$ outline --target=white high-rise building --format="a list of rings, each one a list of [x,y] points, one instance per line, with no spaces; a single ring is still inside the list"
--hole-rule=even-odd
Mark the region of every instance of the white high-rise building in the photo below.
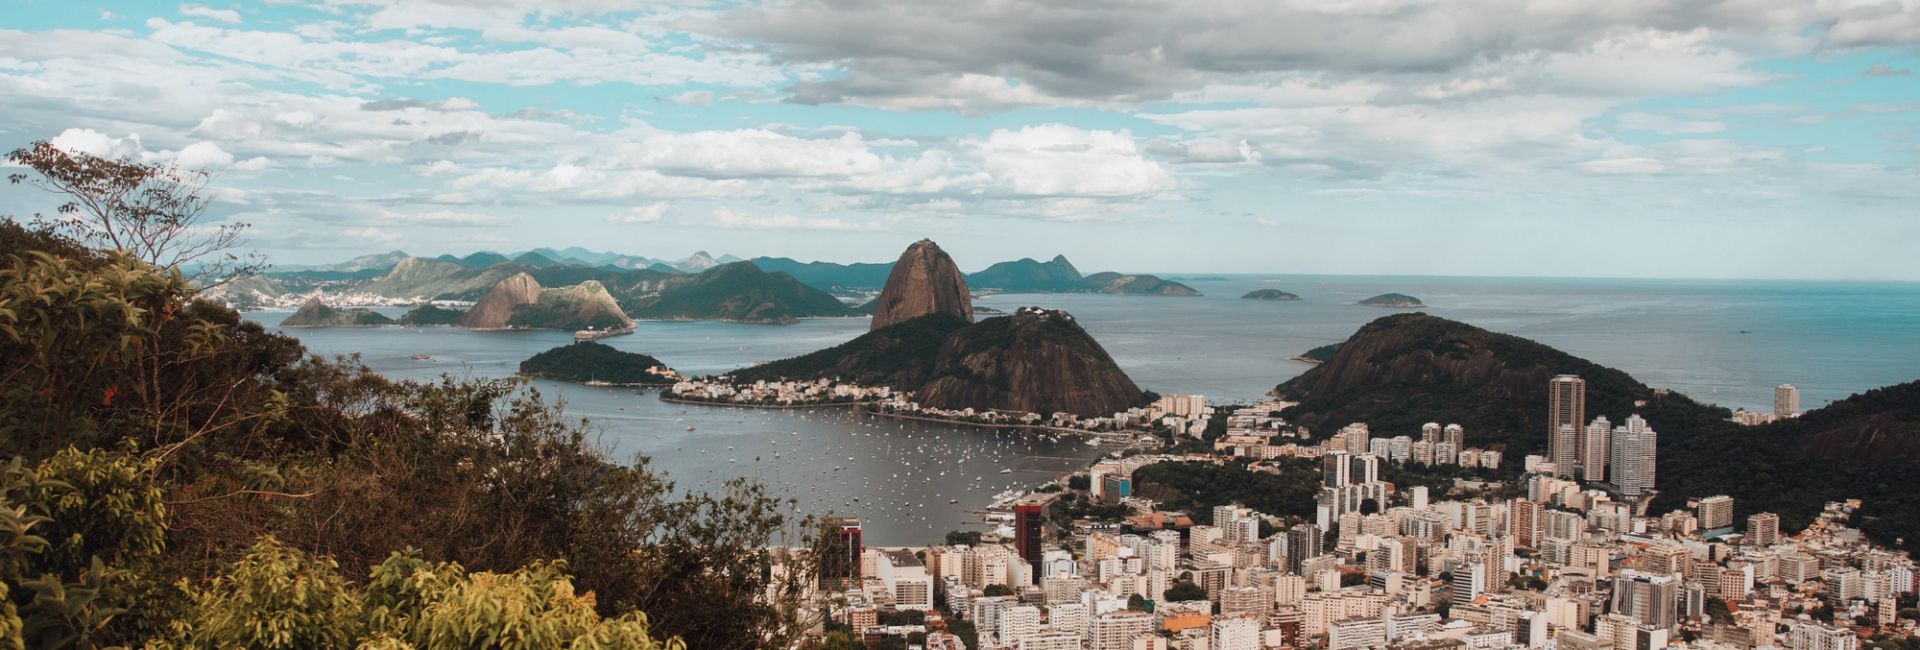
[[[1039,632],[1041,625],[1041,612],[1039,608],[1031,605],[1021,605],[1005,608],[1000,614],[995,636],[1001,645],[1013,645],[1031,637]]]
[[[1640,497],[1650,492],[1656,488],[1658,435],[1643,418],[1636,414],[1629,417],[1623,426],[1614,428],[1612,444],[1612,484],[1628,497]]]
[[[1238,613],[1236,614],[1224,614],[1213,619],[1211,624],[1209,650],[1261,650],[1262,644],[1259,617],[1250,613]]]
[[[1100,615],[1091,622],[1087,641],[1089,650],[1131,650],[1134,637],[1151,632],[1153,628],[1153,615],[1143,612],[1128,610],[1123,610]]]
[[[1587,482],[1601,482],[1607,479],[1607,463],[1609,452],[1609,442],[1613,429],[1610,421],[1604,415],[1594,418],[1584,429],[1580,440],[1581,476]]]
[[[1791,624],[1787,636],[1786,647],[1790,650],[1857,650],[1859,646],[1859,638],[1853,631],[1810,622],[1796,622]]]
[[[1775,387],[1774,398],[1774,415],[1778,418],[1798,417],[1799,413],[1800,394],[1798,388],[1791,384],[1783,384]]]

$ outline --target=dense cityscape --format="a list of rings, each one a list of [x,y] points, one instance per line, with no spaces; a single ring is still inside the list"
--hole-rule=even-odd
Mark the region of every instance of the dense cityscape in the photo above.
[[[1726,495],[1689,495],[1687,509],[1649,513],[1646,496],[1659,489],[1654,428],[1634,413],[1616,427],[1602,414],[1587,422],[1583,379],[1566,374],[1551,379],[1551,451],[1527,457],[1518,485],[1455,478],[1445,489],[1398,486],[1380,479],[1384,464],[1500,466],[1500,452],[1470,447],[1471,435],[1458,425],[1427,424],[1416,436],[1379,437],[1357,422],[1308,445],[1310,434],[1268,414],[1285,406],[1202,407],[1191,414],[1227,423],[1208,451],[1154,453],[1165,440],[1152,436],[1070,477],[997,505],[987,516],[999,525],[986,534],[951,534],[944,544],[883,548],[863,546],[857,518],[829,521],[843,559],[827,564],[811,602],[824,613],[823,635],[837,629],[873,644],[898,636],[908,647],[1097,650],[1324,648],[1328,650],[1537,648],[1641,650],[1666,647],[1855,650],[1864,638],[1912,633],[1916,575],[1911,557],[1867,542],[1849,523],[1860,502],[1836,499],[1800,531],[1787,530],[1776,513],[1743,511]],[[1316,459],[1323,471],[1314,521],[1294,521],[1229,503],[1204,513],[1168,511],[1131,492],[1135,471],[1158,462],[1203,462],[1255,471],[1281,455]],[[1121,509],[1102,516],[1065,517],[1058,504],[1079,497]],[[1797,416],[1797,389],[1783,384],[1776,392],[1774,418]],[[1206,438],[1205,427],[1171,429],[1173,437]]]

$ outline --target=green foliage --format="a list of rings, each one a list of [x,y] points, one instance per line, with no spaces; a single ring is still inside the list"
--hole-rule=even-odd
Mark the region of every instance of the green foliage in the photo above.
[[[520,380],[387,381],[352,360],[310,359],[295,340],[264,331],[223,307],[195,300],[181,276],[0,219],[0,449],[9,468],[0,503],[0,641],[81,647],[134,644],[178,630],[180,643],[249,647],[420,646],[402,633],[307,627],[365,594],[333,588],[338,576],[369,576],[398,548],[417,547],[419,562],[456,564],[474,573],[473,597],[500,603],[515,593],[569,595],[569,617],[588,609],[608,624],[577,628],[594,647],[630,647],[643,611],[648,633],[710,647],[783,646],[806,627],[794,605],[814,569],[807,557],[783,558],[768,545],[806,546],[809,540],[780,537],[792,503],[771,498],[760,485],[738,480],[711,494],[679,491],[643,457],[616,463],[589,441],[590,424],[569,418]],[[264,602],[319,609],[262,609],[260,618],[218,617]],[[561,588],[560,565],[576,570]],[[268,537],[272,546],[237,555]]]
[[[859,384],[891,386],[901,390],[912,390],[923,384],[929,377],[943,342],[949,335],[969,325],[965,320],[948,314],[930,314],[870,332],[843,344],[811,353],[732,372],[728,376],[736,381],[749,382],[763,380],[834,378]]]
[[[983,535],[982,531],[949,531],[945,536],[945,543],[948,545],[961,545],[978,546]]]
[[[507,574],[467,573],[458,563],[427,563],[413,553],[396,553],[375,569],[363,592],[348,585],[331,559],[313,557],[266,537],[228,571],[203,587],[189,587],[190,610],[173,628],[169,641],[179,648],[331,648],[386,647],[425,650],[577,648],[683,648],[677,640],[662,644],[651,636],[647,618],[638,612],[605,619],[595,612],[594,596],[577,594],[562,565],[536,562]]]
[[[537,302],[515,306],[508,320],[508,326],[520,328],[572,330],[597,329],[601,330],[625,328],[632,324],[609,311],[596,310],[590,316],[582,317],[579,313],[581,306],[570,300],[543,298]]]
[[[336,308],[326,305],[316,298],[309,300],[279,324],[282,328],[367,327],[391,325],[396,322],[386,316],[365,308]]]
[[[673,380],[647,371],[655,368],[666,369],[665,363],[647,355],[618,350],[602,343],[591,341],[580,341],[541,352],[520,363],[519,372],[524,375],[575,382],[595,381],[619,384],[668,384]]]
[[[409,326],[434,326],[453,325],[464,315],[466,311],[439,307],[429,303],[410,310],[401,316],[399,324]]]
[[[987,597],[1010,596],[1015,594],[1008,586],[1001,584],[990,584],[983,589],[983,595]]]
[[[1183,580],[1167,588],[1163,595],[1165,602],[1197,601],[1208,599],[1205,589],[1190,581]]]
[[[1303,518],[1312,516],[1320,475],[1319,469],[1311,460],[1277,459],[1278,474],[1247,470],[1244,466],[1235,464],[1217,465],[1206,462],[1160,463],[1142,467],[1134,473],[1134,493],[1143,497],[1158,500],[1170,508],[1185,509],[1200,523],[1211,523],[1212,507],[1239,503],[1264,514]]]
[[[1153,602],[1146,599],[1139,594],[1136,593],[1129,596],[1127,606],[1128,610],[1152,613],[1154,609]]]

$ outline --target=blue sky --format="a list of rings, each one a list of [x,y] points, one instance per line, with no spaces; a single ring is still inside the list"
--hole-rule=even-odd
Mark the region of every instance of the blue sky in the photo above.
[[[921,236],[937,239],[969,270],[1003,259],[1064,253],[1088,270],[1920,280],[1920,1],[1672,2],[1469,0],[1114,2],[881,3],[850,0],[750,3],[649,0],[344,0],[192,4],[15,1],[0,25],[0,148],[46,139],[76,149],[204,168],[217,174],[218,218],[253,223],[252,245],[282,264],[320,263],[392,248],[419,254],[575,246],[676,259],[694,251],[849,261],[884,261]],[[26,215],[53,206],[44,193],[0,187],[0,214]]]

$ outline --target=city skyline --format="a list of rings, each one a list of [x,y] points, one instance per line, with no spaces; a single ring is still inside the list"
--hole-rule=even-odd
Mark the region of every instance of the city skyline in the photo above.
[[[972,269],[999,260],[1064,254],[1086,268],[1157,272],[1891,280],[1920,281],[1920,263],[1900,253],[1920,235],[1914,91],[1920,11],[1907,5],[1762,3],[1738,7],[1390,3],[1384,7],[1215,4],[1183,13],[1130,4],[1047,11],[1036,5],[910,7],[825,4],[426,1],[295,4],[30,3],[0,27],[0,102],[13,118],[0,134],[7,150],[44,138],[75,149],[214,171],[216,219],[255,223],[252,245],[280,264],[316,264],[399,248],[418,255],[577,246],[676,259],[694,251],[846,262],[884,262],[904,242],[935,236]],[[0,187],[0,213],[22,218],[54,208],[43,193]],[[1253,33],[1277,24],[1296,38]]]

